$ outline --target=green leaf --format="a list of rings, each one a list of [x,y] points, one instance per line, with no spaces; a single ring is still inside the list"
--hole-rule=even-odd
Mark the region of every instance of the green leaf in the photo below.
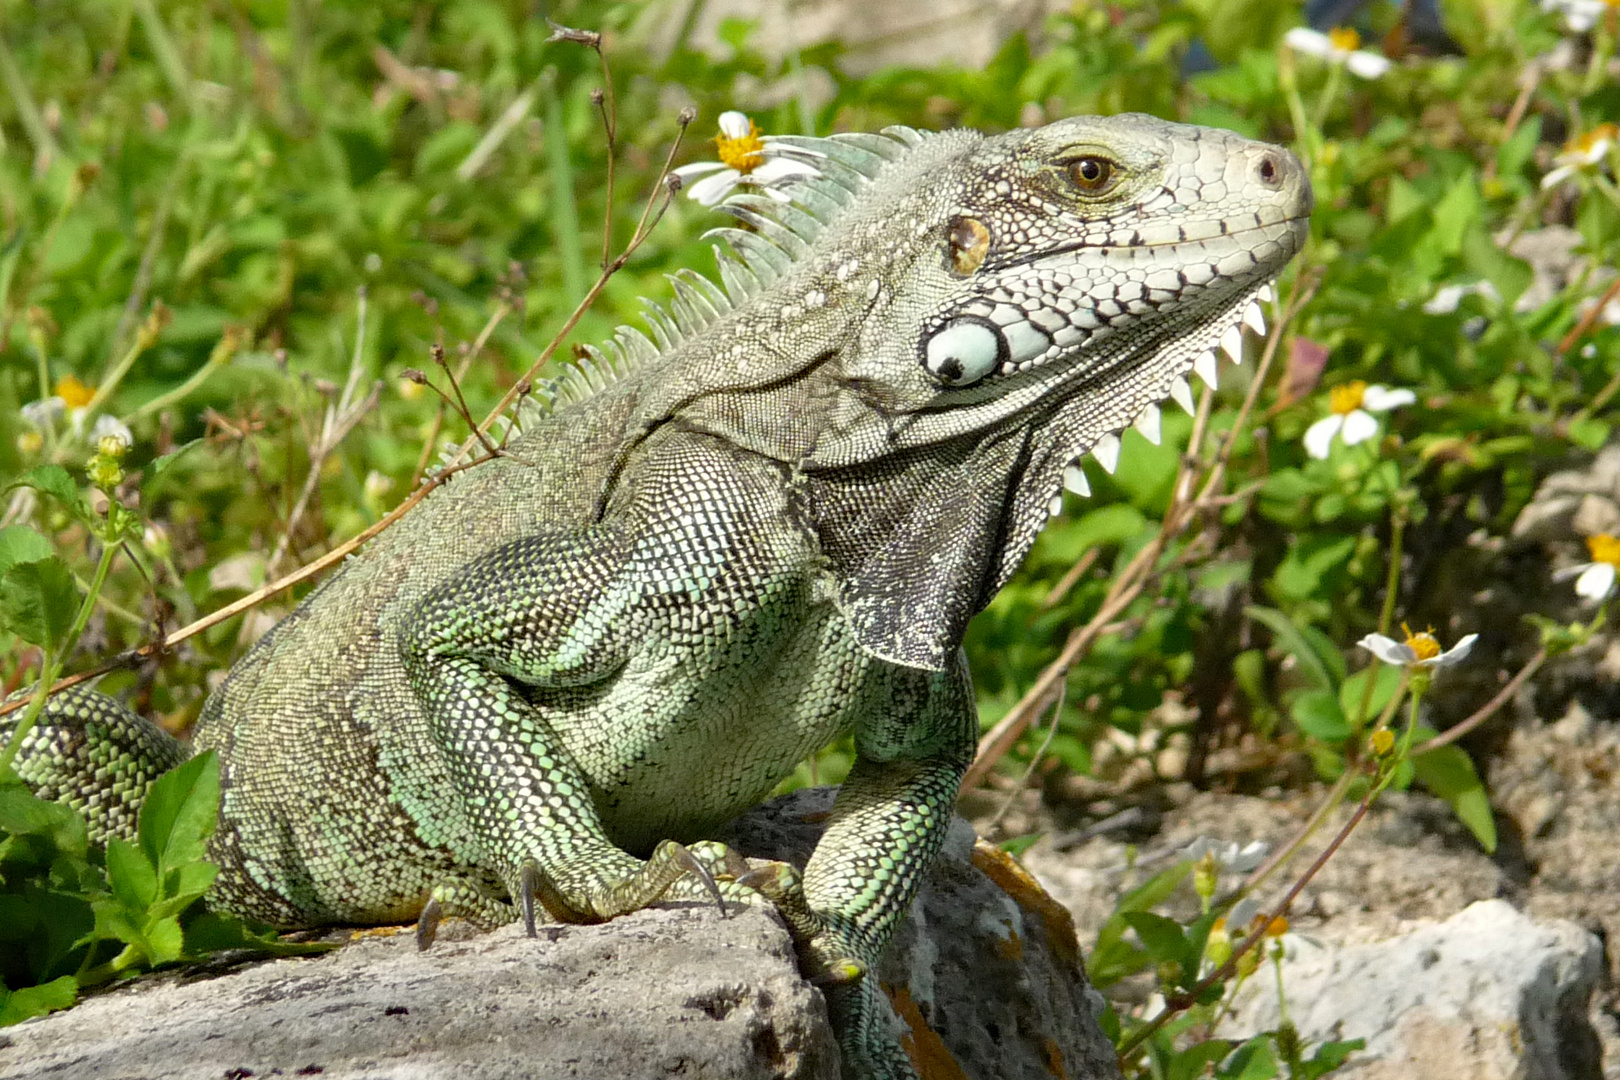
[[[1088,972],[1095,986],[1103,987],[1142,969],[1148,962],[1148,953],[1124,940],[1124,933],[1129,927],[1124,917],[1131,912],[1143,911],[1165,900],[1194,868],[1192,860],[1182,860],[1155,875],[1118,901],[1114,912],[1099,930],[1096,942],[1088,959]]]
[[[294,956],[319,954],[341,947],[342,942],[303,942],[284,940],[272,929],[247,923],[240,919],[220,913],[204,911],[184,921],[185,953],[191,957],[231,949],[245,949],[271,956]]]
[[[4,574],[11,566],[40,561],[50,557],[55,553],[49,540],[33,529],[22,525],[12,525],[0,530],[0,574]]]
[[[1135,933],[1151,957],[1156,961],[1170,961],[1185,964],[1188,959],[1188,943],[1180,925],[1171,919],[1151,912],[1134,911],[1122,913],[1123,920]]]
[[[76,1002],[78,985],[74,977],[65,975],[41,985],[14,990],[8,990],[0,984],[0,1026],[15,1024],[27,1019],[70,1007]]]
[[[1458,747],[1447,745],[1413,757],[1412,762],[1418,780],[1451,806],[1459,819],[1473,834],[1487,853],[1493,853],[1498,843],[1494,819],[1483,785],[1469,756]]]
[[[1223,1039],[1208,1039],[1194,1044],[1175,1054],[1169,1063],[1164,1075],[1166,1080],[1198,1080],[1209,1075],[1209,1067],[1222,1060],[1230,1053],[1233,1043]]]
[[[80,520],[90,520],[89,508],[82,495],[79,487],[65,469],[58,465],[49,464],[38,466],[21,475],[6,487],[26,486],[53,497]]]
[[[78,591],[68,567],[57,557],[50,557],[11,566],[0,578],[0,628],[7,629],[25,641],[55,651],[64,646],[79,606]]]
[[[1359,730],[1381,714],[1388,704],[1400,683],[1401,668],[1381,663],[1374,678],[1371,666],[1348,676],[1340,688],[1339,701],[1346,719],[1355,730]],[[1372,690],[1363,715],[1363,699],[1371,679]]]
[[[82,817],[66,805],[38,798],[21,780],[14,777],[0,780],[0,833],[16,836],[38,836],[47,838],[58,851],[82,856],[87,850],[87,833]],[[0,867],[6,861],[0,858]]]
[[[147,858],[141,849],[126,839],[115,837],[109,840],[106,850],[106,865],[110,887],[114,895],[132,915],[143,915],[158,898],[158,882],[156,868]]]
[[[180,959],[184,953],[184,937],[178,917],[172,915],[154,921],[146,929],[147,952],[150,962],[155,965],[173,962]]]
[[[1290,706],[1290,715],[1302,732],[1308,736],[1326,743],[1339,744],[1350,738],[1352,730],[1341,707],[1339,696],[1330,690],[1319,689],[1305,692],[1296,696]]]
[[[1043,834],[1038,832],[1010,838],[996,845],[1003,851],[1016,857],[1022,854],[1037,842]]]
[[[1366,1040],[1358,1038],[1353,1040],[1333,1041],[1322,1044],[1308,1061],[1304,1062],[1304,1067],[1301,1073],[1301,1080],[1314,1080],[1335,1070],[1354,1052],[1364,1048]]]
[[[153,784],[140,811],[138,833],[141,847],[150,863],[164,873],[204,858],[206,841],[213,831],[217,817],[219,794],[218,756],[211,750],[193,757],[162,776]]]
[[[1221,1080],[1271,1080],[1280,1074],[1272,1048],[1272,1041],[1270,1035],[1262,1034],[1252,1038],[1237,1049],[1216,1075]]]
[[[1296,658],[1301,671],[1308,675],[1317,689],[1334,690],[1338,684],[1329,665],[1312,642],[1296,624],[1280,611],[1256,605],[1245,606],[1245,613],[1271,630],[1281,647]]]
[[[1356,537],[1336,534],[1304,536],[1291,546],[1273,575],[1272,584],[1277,596],[1287,600],[1301,601],[1322,595],[1326,586],[1350,560],[1355,551]]]

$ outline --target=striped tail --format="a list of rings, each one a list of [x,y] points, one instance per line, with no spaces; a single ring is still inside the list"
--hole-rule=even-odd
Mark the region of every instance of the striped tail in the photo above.
[[[90,842],[103,847],[110,837],[136,838],[138,812],[154,780],[192,755],[192,748],[107,696],[76,686],[53,695],[24,741],[13,767],[40,798],[62,802],[78,810],[87,819]],[[0,746],[8,739],[27,709],[20,709],[0,718]]]

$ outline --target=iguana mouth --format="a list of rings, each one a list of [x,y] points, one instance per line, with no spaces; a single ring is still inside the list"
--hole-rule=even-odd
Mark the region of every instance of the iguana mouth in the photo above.
[[[1007,269],[1035,264],[1065,254],[1081,251],[1093,253],[1121,252],[1129,250],[1156,250],[1171,249],[1205,241],[1189,238],[1126,244],[1092,242],[1079,240],[1022,258],[991,264],[989,269]],[[1276,221],[1229,230],[1217,235],[1227,238],[1240,237],[1251,233],[1307,223],[1311,214],[1307,212],[1282,218]]]

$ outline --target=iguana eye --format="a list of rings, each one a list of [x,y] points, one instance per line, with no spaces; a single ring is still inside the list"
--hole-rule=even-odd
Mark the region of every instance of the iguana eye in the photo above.
[[[1069,167],[1070,175],[1077,187],[1089,194],[1099,194],[1111,187],[1115,181],[1117,169],[1114,163],[1108,159],[1096,156],[1086,156],[1076,160]]]

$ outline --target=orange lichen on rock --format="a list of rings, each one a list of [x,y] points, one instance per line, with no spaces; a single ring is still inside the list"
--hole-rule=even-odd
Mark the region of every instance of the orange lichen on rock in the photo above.
[[[1039,917],[1047,932],[1052,949],[1063,961],[1083,970],[1079,944],[1072,913],[1049,894],[1040,884],[1012,855],[980,838],[973,849],[972,862],[1020,906]]]
[[[938,1034],[930,1028],[919,1007],[906,988],[883,984],[882,988],[889,998],[896,1012],[908,1029],[908,1033],[901,1036],[901,1042],[921,1080],[971,1080]]]

